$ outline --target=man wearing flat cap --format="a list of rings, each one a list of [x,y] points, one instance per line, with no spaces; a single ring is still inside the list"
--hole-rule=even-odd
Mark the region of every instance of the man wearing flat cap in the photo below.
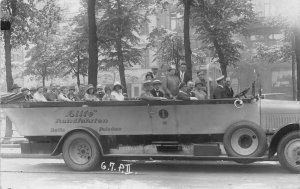
[[[225,98],[227,97],[226,92],[224,86],[225,77],[223,76],[220,77],[216,79],[217,85],[217,86],[214,91],[213,94],[213,99],[220,99]]]
[[[162,82],[159,80],[154,80],[152,83],[153,87],[154,88],[150,91],[153,96],[156,97],[164,97],[164,94],[160,89]]]

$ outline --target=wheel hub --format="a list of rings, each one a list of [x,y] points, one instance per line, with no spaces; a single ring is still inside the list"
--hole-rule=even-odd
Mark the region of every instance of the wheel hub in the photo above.
[[[243,128],[235,131],[232,135],[231,141],[231,145],[233,149],[237,153],[242,156],[248,156],[255,152],[258,147],[258,138],[256,134],[253,130],[247,128]]]
[[[88,163],[92,155],[91,146],[85,140],[77,139],[78,140],[74,140],[70,146],[69,151],[69,153],[71,160],[77,164],[84,164]]]
[[[284,151],[286,158],[287,156],[287,161],[290,161],[288,162],[294,165],[299,166],[300,166],[300,139],[295,139],[290,141],[289,141],[286,146]]]

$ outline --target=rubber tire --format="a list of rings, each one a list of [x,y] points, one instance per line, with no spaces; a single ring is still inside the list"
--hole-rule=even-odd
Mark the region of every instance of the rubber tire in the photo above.
[[[285,147],[289,141],[296,138],[300,138],[300,131],[294,131],[285,135],[280,141],[277,148],[277,153],[279,161],[282,167],[286,168],[288,170],[293,173],[297,173],[300,174],[300,166],[297,167],[299,168],[292,166],[294,165],[289,164],[284,154]]]
[[[249,122],[239,122],[235,124],[234,124],[227,129],[224,135],[223,140],[223,144],[226,152],[228,156],[233,157],[259,157],[265,154],[267,147],[268,147],[267,142],[267,138],[262,128],[253,123]],[[231,138],[233,133],[237,130],[242,128],[246,128],[251,130],[255,133],[258,138],[258,146],[256,150],[252,153],[248,155],[242,155],[238,153],[232,148],[231,143]],[[240,159],[242,160],[235,160],[236,162],[244,164],[248,164],[256,161],[254,160],[246,160]]]
[[[67,166],[76,171],[91,171],[96,169],[99,168],[101,157],[101,155],[99,147],[97,143],[93,137],[87,133],[83,132],[75,132],[68,136],[67,138],[64,142],[62,150],[63,154],[63,158]],[[77,139],[75,140],[81,139],[85,141],[90,145],[92,153],[92,155],[88,163],[81,165],[76,163],[70,158],[70,154],[68,152],[68,148],[69,150],[70,146],[75,139]]]

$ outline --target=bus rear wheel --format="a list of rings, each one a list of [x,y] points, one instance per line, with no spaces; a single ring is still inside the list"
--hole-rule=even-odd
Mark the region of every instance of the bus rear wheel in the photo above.
[[[98,144],[97,143],[94,138],[92,138],[89,134],[82,132],[76,132],[68,136],[63,145],[62,152],[63,150],[63,158],[68,167],[72,168],[73,170],[80,171],[90,171],[94,170],[98,167],[100,163],[101,155]]]
[[[289,170],[290,172],[295,173],[300,173],[300,131],[295,131],[285,135],[280,141],[277,150],[277,152],[280,164],[285,168]]]

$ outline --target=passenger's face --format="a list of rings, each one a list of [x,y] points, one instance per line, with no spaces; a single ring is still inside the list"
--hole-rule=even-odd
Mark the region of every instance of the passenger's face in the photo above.
[[[70,95],[71,94],[74,94],[75,92],[75,90],[71,89],[73,90],[69,90]]]
[[[205,77],[205,76],[204,72],[199,72],[197,75],[199,79],[204,79]]]
[[[181,65],[180,70],[184,72],[186,71],[186,65]]]
[[[40,93],[43,93],[44,89],[43,88],[39,88],[37,91]]]
[[[88,90],[89,94],[93,94],[94,92],[94,88],[93,90],[92,88]]]
[[[158,72],[158,69],[154,68],[153,70],[152,68],[152,72],[155,76]]]
[[[225,81],[225,85],[228,86],[232,85],[231,84],[231,81]]]
[[[63,94],[67,94],[69,90],[66,88],[65,88],[62,90]]]
[[[146,80],[152,80],[153,78],[149,75],[147,75]]]
[[[185,86],[181,88],[182,91],[187,92],[188,91],[188,87],[186,86]]]
[[[187,86],[188,90],[190,90],[191,91],[194,87],[194,83],[188,83]]]
[[[175,75],[175,71],[177,70],[174,69],[172,69],[169,71],[170,75]]]
[[[28,92],[30,91],[26,90],[22,92],[24,95],[28,95],[30,93]]]
[[[160,85],[161,84],[155,84],[154,83],[153,88],[158,89],[159,89]]]
[[[144,84],[145,91],[150,91],[152,87],[152,85],[150,84]]]

